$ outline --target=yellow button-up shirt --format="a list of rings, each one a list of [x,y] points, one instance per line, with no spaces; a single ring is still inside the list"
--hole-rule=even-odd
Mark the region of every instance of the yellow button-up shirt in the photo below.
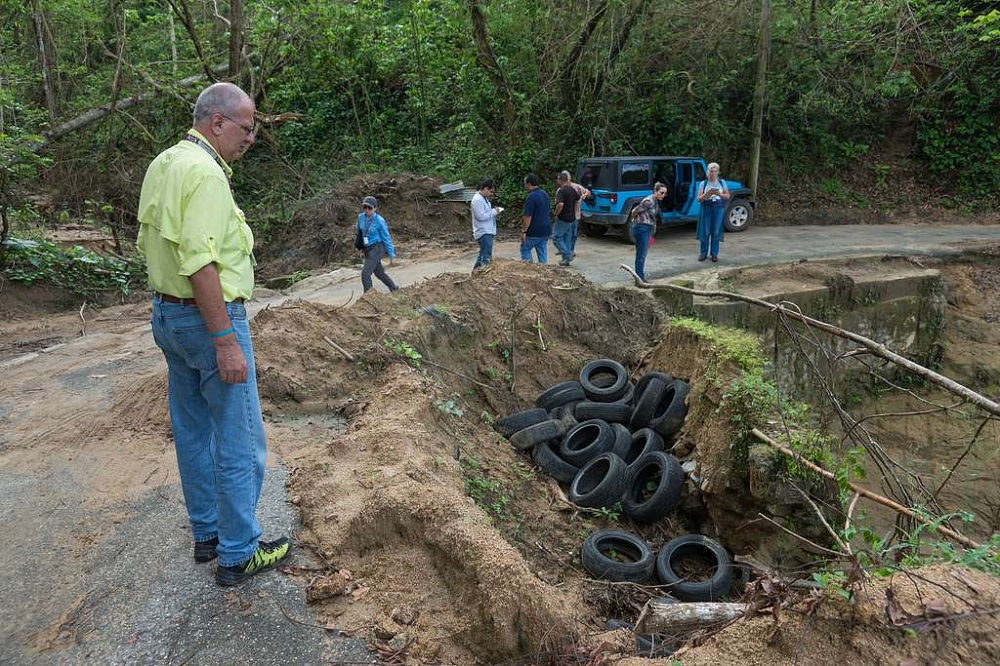
[[[234,201],[228,179],[232,169],[219,157],[218,162],[198,143],[182,140],[156,157],[147,170],[142,186],[138,211],[139,228],[138,249],[146,257],[149,287],[155,291],[183,298],[194,297],[189,276],[213,262],[219,273],[224,300],[228,302],[238,298],[250,299],[253,293],[254,277],[251,255],[254,242],[252,231],[245,221],[245,217]],[[204,141],[204,137],[192,129],[188,133]]]

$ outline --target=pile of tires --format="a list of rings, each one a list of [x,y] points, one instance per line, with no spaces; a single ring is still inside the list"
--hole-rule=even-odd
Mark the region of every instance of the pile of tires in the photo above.
[[[682,426],[687,413],[688,384],[664,372],[650,372],[632,384],[624,366],[615,360],[603,358],[591,361],[584,366],[577,380],[561,382],[543,391],[536,400],[534,408],[498,419],[494,427],[518,449],[530,454],[537,465],[549,475],[568,486],[567,497],[577,506],[592,508],[609,507],[621,502],[626,515],[637,522],[650,523],[665,517],[680,500],[684,477],[680,462],[666,450]]]
[[[587,572],[598,579],[621,582],[654,583],[669,586],[670,594],[678,600],[692,602],[720,600],[730,592],[733,580],[733,561],[727,550],[716,541],[699,534],[688,534],[677,537],[665,543],[655,555],[649,544],[638,535],[620,530],[602,529],[590,534],[581,546],[581,561]],[[684,563],[691,559],[698,560],[701,567],[711,575],[694,577]]]

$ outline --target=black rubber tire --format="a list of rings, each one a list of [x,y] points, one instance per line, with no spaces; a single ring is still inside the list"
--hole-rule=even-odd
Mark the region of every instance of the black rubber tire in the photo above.
[[[655,562],[651,547],[639,536],[619,530],[596,530],[585,539],[581,548],[581,561],[584,568],[588,573],[598,579],[620,582],[645,583],[652,577]],[[627,562],[618,561],[608,555],[612,551],[626,555],[631,561]]]
[[[596,359],[586,364],[581,371],[579,382],[587,399],[596,402],[614,402],[623,396],[629,383],[628,373],[622,364],[611,359]],[[598,378],[609,375],[615,379],[609,383],[598,379]]]
[[[624,460],[627,465],[631,465],[643,455],[653,451],[665,451],[665,444],[663,438],[657,433],[649,428],[643,428],[631,434],[628,442],[616,442],[616,446],[611,450]]]
[[[585,222],[581,221],[580,224],[580,230],[583,235],[590,237],[600,237],[605,235],[608,230],[608,226],[604,225]]]
[[[612,430],[614,434],[614,443],[610,451],[624,458],[621,453],[623,451],[628,451],[632,440],[632,434],[626,425],[618,423],[611,423]]]
[[[515,433],[523,429],[541,422],[550,419],[549,413],[544,409],[538,408],[534,408],[514,413],[498,419],[494,422],[494,429],[503,436],[508,438]]]
[[[543,442],[562,439],[566,432],[566,425],[562,420],[550,419],[518,431],[508,439],[514,447],[520,450],[526,451]]]
[[[592,508],[603,508],[612,506],[621,500],[628,478],[627,466],[622,459],[611,453],[604,453],[592,459],[582,467],[571,483],[567,494],[570,501],[578,506]]]
[[[575,381],[566,381],[554,385],[541,393],[535,401],[536,407],[551,410],[568,403],[584,400],[586,396],[584,394],[583,389],[579,382]]]
[[[565,424],[568,431],[579,423],[575,417],[575,408],[576,402],[571,402],[556,408],[549,412],[550,418],[562,420]]]
[[[615,434],[610,424],[596,418],[580,422],[566,433],[559,445],[559,454],[565,461],[577,466],[583,466],[594,458],[611,450],[615,442]]]
[[[633,406],[635,402],[635,385],[629,381],[623,394],[623,395],[613,402]]]
[[[672,375],[668,373],[657,371],[650,371],[638,379],[636,383],[636,399],[637,401],[652,379],[657,378],[661,380],[665,385],[670,383],[675,379]]]
[[[579,468],[563,460],[558,454],[552,440],[536,445],[531,456],[536,464],[551,477],[562,483],[567,484],[571,483],[578,473]]]
[[[731,232],[739,232],[744,231],[752,224],[755,212],[753,207],[746,198],[739,197],[734,197],[727,207],[724,213],[724,223],[726,231]]]
[[[719,543],[702,535],[689,534],[680,536],[664,544],[656,560],[656,568],[659,579],[665,585],[671,585],[671,594],[682,601],[697,602],[717,601],[729,593],[732,585],[733,570],[731,556]],[[702,557],[712,562],[714,574],[707,580],[684,580],[676,573],[674,566],[679,559],[692,555]]]
[[[684,473],[679,461],[673,456],[663,451],[651,451],[638,458],[628,469],[628,483],[622,497],[623,509],[627,516],[638,523],[653,523],[667,516],[675,507],[680,499],[684,481]],[[655,483],[655,487],[650,491],[649,486]]]
[[[645,658],[654,658],[670,656],[679,648],[679,644],[675,641],[665,641],[663,635],[645,634],[634,634],[635,624],[626,621],[615,619],[608,619],[605,623],[605,630],[627,629],[633,632],[635,643],[636,655]],[[669,597],[662,597],[657,600],[676,603],[680,602]]]
[[[668,384],[657,377],[652,377],[645,385],[641,394],[637,394],[632,415],[628,424],[630,429],[635,430],[646,427],[652,418],[655,411],[662,401]]]
[[[686,401],[690,388],[688,384],[681,380],[676,379],[666,387],[661,401],[655,409],[652,417],[647,426],[667,438],[677,432],[682,426],[688,410]]]
[[[620,423],[625,424],[629,423],[633,410],[632,406],[624,403],[612,402],[593,402],[587,400],[577,403],[575,410],[575,416],[580,422],[591,419],[600,419],[612,423]]]

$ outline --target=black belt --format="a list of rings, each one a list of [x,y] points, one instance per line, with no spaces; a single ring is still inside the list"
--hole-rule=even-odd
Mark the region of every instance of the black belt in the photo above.
[[[193,298],[183,298],[158,292],[153,292],[154,296],[165,302],[173,303],[191,306],[197,306],[197,301]],[[241,304],[244,303],[244,299],[241,297],[233,299],[232,303],[237,303]]]

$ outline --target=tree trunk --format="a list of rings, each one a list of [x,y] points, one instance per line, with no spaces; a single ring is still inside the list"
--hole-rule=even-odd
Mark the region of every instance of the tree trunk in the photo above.
[[[509,84],[490,44],[486,20],[483,14],[478,0],[468,0],[468,6],[471,18],[473,30],[473,36],[477,49],[477,62],[483,69],[493,85],[495,93],[502,103],[504,123],[503,132],[513,132],[516,124],[516,112]]]
[[[679,603],[657,599],[650,599],[641,613],[634,630],[636,634],[666,634],[675,635],[706,628],[717,628],[744,616],[748,608],[746,604],[737,603],[705,602]]]
[[[177,18],[181,21],[191,40],[205,75],[210,82],[215,82],[217,79],[205,56],[194,24],[194,20],[191,14],[186,0],[167,0],[167,1]]]
[[[602,0],[582,31],[575,45],[568,55],[561,69],[563,106],[570,115],[575,115],[579,102],[579,98],[577,94],[577,77],[576,73],[580,59],[593,33],[605,15],[609,4],[607,0]]]
[[[629,39],[631,33],[647,4],[642,0],[638,1],[631,6],[622,23],[620,30],[613,40],[607,57],[596,78],[593,92],[589,96],[593,99],[600,99],[603,91],[603,87]]]
[[[243,85],[242,69],[243,65],[243,45],[244,13],[242,0],[230,0],[230,16],[229,65],[228,74],[229,80],[238,85]]]
[[[58,95],[56,90],[57,80],[54,62],[55,58],[54,51],[48,29],[47,20],[40,0],[32,0],[32,17],[36,35],[38,56],[41,69],[43,86],[46,108],[48,112],[50,124],[54,124],[58,116]]]
[[[766,82],[771,36],[770,0],[761,0],[760,36],[758,48],[758,65],[754,93],[752,139],[749,184],[753,197],[757,194],[762,137],[762,130],[765,100]]]

